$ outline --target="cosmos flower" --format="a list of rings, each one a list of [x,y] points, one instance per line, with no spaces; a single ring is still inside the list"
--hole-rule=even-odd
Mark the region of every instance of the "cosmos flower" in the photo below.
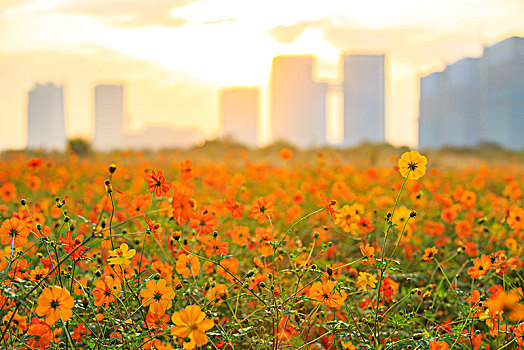
[[[410,151],[403,154],[399,160],[398,165],[400,173],[404,178],[409,175],[408,179],[416,180],[425,175],[426,171],[427,158],[416,151]]]
[[[214,321],[206,318],[206,314],[202,311],[200,306],[196,305],[189,305],[183,311],[175,312],[172,316],[172,321],[174,325],[171,329],[171,334],[174,336],[185,339],[183,345],[185,350],[193,350],[196,346],[200,347],[208,343],[208,339],[205,332],[214,327]]]
[[[38,316],[45,317],[45,321],[48,325],[52,325],[61,318],[64,322],[70,319],[72,315],[72,309],[74,306],[74,300],[67,289],[58,286],[54,286],[51,288],[47,288],[43,290],[41,295],[37,300],[37,304],[36,313]]]

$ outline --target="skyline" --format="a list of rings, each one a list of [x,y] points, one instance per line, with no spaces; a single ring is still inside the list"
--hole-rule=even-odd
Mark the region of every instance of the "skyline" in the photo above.
[[[116,1],[11,0],[0,3],[0,108],[3,127],[0,148],[24,146],[26,125],[24,112],[27,93],[35,82],[51,82],[66,86],[65,97],[69,102],[66,110],[68,136],[93,136],[92,89],[95,84],[124,83],[129,87],[130,128],[136,130],[146,124],[167,122],[175,113],[180,115],[177,126],[200,126],[210,136],[219,132],[216,90],[223,86],[246,85],[261,87],[263,101],[268,101],[266,87],[273,56],[285,54],[310,54],[318,57],[316,80],[338,81],[339,55],[349,50],[353,53],[384,53],[388,55],[389,71],[386,80],[386,130],[387,140],[394,144],[416,145],[418,111],[418,77],[467,56],[480,57],[483,47],[513,35],[524,35],[524,4],[519,1],[399,1],[394,4],[378,1],[363,4],[352,1],[328,1],[320,7],[312,2],[288,1],[282,10],[277,11],[280,1],[232,1]],[[268,140],[267,103],[262,103],[260,112],[265,118],[262,123],[261,140]]]

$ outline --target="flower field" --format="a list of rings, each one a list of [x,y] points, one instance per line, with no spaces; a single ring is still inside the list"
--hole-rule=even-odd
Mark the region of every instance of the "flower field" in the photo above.
[[[84,159],[73,155],[6,153],[0,156],[0,272],[3,278],[0,291],[1,349],[433,349],[524,349],[524,272],[522,265],[524,230],[524,163],[518,157],[501,163],[481,161],[466,165],[455,159],[456,167],[414,151],[398,150],[377,162],[365,157],[350,162],[333,152],[302,154],[283,148],[266,157],[240,150],[206,155],[177,152],[96,154]]]

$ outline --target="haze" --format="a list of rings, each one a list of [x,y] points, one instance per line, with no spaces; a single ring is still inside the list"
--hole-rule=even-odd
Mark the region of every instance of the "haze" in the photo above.
[[[258,86],[265,91],[273,56],[285,54],[312,54],[318,57],[318,79],[338,81],[339,54],[349,51],[353,53],[383,53],[387,54],[386,117],[387,140],[393,144],[415,146],[417,138],[418,80],[420,75],[443,68],[447,64],[466,56],[481,56],[483,46],[513,35],[524,35],[524,3],[520,0],[414,0],[382,1],[325,0],[321,2],[300,0],[272,0],[258,1],[236,0],[0,0],[0,149],[24,147],[26,143],[27,93],[35,83],[51,81],[64,86],[68,137],[91,137],[93,133],[93,85],[100,83],[125,82],[127,89],[127,117],[130,129],[137,129],[147,124],[172,122],[174,126],[195,126],[211,138],[218,134],[217,88],[238,85]],[[267,98],[264,94],[262,106],[263,126],[260,137],[265,142],[270,140],[267,116]],[[341,137],[332,120],[327,126],[331,141]]]

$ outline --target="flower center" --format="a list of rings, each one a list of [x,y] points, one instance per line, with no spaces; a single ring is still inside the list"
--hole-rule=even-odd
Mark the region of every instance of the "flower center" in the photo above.
[[[59,307],[59,302],[57,300],[53,300],[50,305],[51,305],[52,308],[55,309],[58,307]]]
[[[413,171],[418,167],[418,164],[413,162],[412,162],[408,164],[408,168]]]
[[[154,300],[159,301],[162,299],[162,293],[159,292],[155,292],[154,297],[153,296]]]

